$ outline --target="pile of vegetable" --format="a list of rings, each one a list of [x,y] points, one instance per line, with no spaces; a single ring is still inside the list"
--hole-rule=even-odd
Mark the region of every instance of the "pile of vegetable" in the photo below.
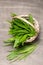
[[[9,55],[6,57],[10,60],[14,60],[12,59],[16,60],[20,60],[23,59],[29,55],[34,51],[37,46],[38,45],[32,42],[25,42],[28,40],[32,37],[37,35],[37,32],[34,27],[34,24],[35,20],[34,22],[33,17],[30,13],[30,15],[28,15],[28,17],[23,16],[25,17],[21,16],[23,17],[21,17],[13,13],[11,17],[12,17],[12,20],[9,21],[10,25],[8,34],[11,35],[11,39],[10,37],[9,39],[5,41],[6,45],[11,45],[13,48],[13,50],[11,50]],[[27,22],[26,23],[26,21],[27,21]],[[29,24],[28,25],[28,23],[29,23]]]

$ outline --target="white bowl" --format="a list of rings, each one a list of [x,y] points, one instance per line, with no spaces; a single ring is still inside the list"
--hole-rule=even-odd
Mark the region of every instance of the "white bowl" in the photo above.
[[[13,18],[18,18],[29,24],[33,27],[34,27],[37,32],[37,35],[34,36],[27,40],[26,41],[26,42],[30,42],[34,41],[37,37],[39,33],[39,25],[38,21],[34,18],[33,17],[34,23],[34,25],[30,24],[30,22],[29,22],[25,19],[23,17],[27,18],[29,16],[27,15],[18,15],[20,16],[16,16]]]

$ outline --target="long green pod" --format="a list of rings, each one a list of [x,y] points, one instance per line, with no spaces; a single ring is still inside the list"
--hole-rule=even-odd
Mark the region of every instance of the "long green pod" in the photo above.
[[[33,45],[27,46],[23,47],[25,48],[18,49],[14,51],[11,51],[9,55],[8,56],[9,61],[10,60],[14,59],[18,57],[18,60],[20,60],[24,58],[30,54],[35,50],[36,46],[34,43]],[[21,55],[20,56],[20,57],[17,56]]]

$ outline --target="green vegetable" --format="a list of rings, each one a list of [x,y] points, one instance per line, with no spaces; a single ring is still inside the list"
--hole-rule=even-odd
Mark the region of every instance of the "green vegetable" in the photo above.
[[[15,13],[11,13],[11,15],[12,17],[17,16]]]
[[[34,24],[33,16],[31,14],[27,17],[29,17],[28,21],[33,24]]]
[[[8,56],[6,57],[10,60],[13,60],[15,58],[16,59],[17,57],[19,61],[20,60],[26,57],[31,53],[34,51],[37,46],[37,44],[31,44],[33,45],[28,45],[27,47],[27,45],[20,48],[15,49],[17,50],[12,50]]]
[[[28,45],[25,44],[25,42],[27,39],[29,39],[37,34],[36,30],[32,26],[23,21],[24,21],[18,18],[13,18],[17,16],[16,14],[11,14],[12,17],[12,20],[10,21],[10,29],[9,29],[9,33],[12,37],[5,41],[6,45],[9,45],[10,44],[11,46],[13,45],[13,48],[15,48],[15,50],[12,50],[9,55],[7,56],[9,60],[13,60],[14,58],[16,59],[17,57],[20,60],[26,57],[27,56],[32,53],[35,48],[36,48],[37,44],[31,44],[29,45],[29,42]],[[30,15],[28,16],[28,22],[30,22],[33,26],[34,21],[32,15]],[[12,45],[11,44],[12,44]]]

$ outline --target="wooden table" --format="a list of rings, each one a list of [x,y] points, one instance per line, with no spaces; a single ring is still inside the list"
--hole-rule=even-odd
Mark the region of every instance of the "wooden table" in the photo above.
[[[26,65],[43,65],[43,0],[0,0],[0,65],[23,65],[21,64]],[[17,13],[19,15],[23,14],[27,14],[31,13],[38,21],[40,25],[40,32],[39,41],[38,39],[39,43],[37,49],[29,56],[25,59],[27,60],[24,60],[17,62],[10,63],[6,58],[7,55],[9,50],[13,48],[9,47],[4,47],[3,39],[4,40],[5,40],[9,37],[8,33],[9,25],[6,21],[6,20],[11,18],[10,15],[11,12]]]

